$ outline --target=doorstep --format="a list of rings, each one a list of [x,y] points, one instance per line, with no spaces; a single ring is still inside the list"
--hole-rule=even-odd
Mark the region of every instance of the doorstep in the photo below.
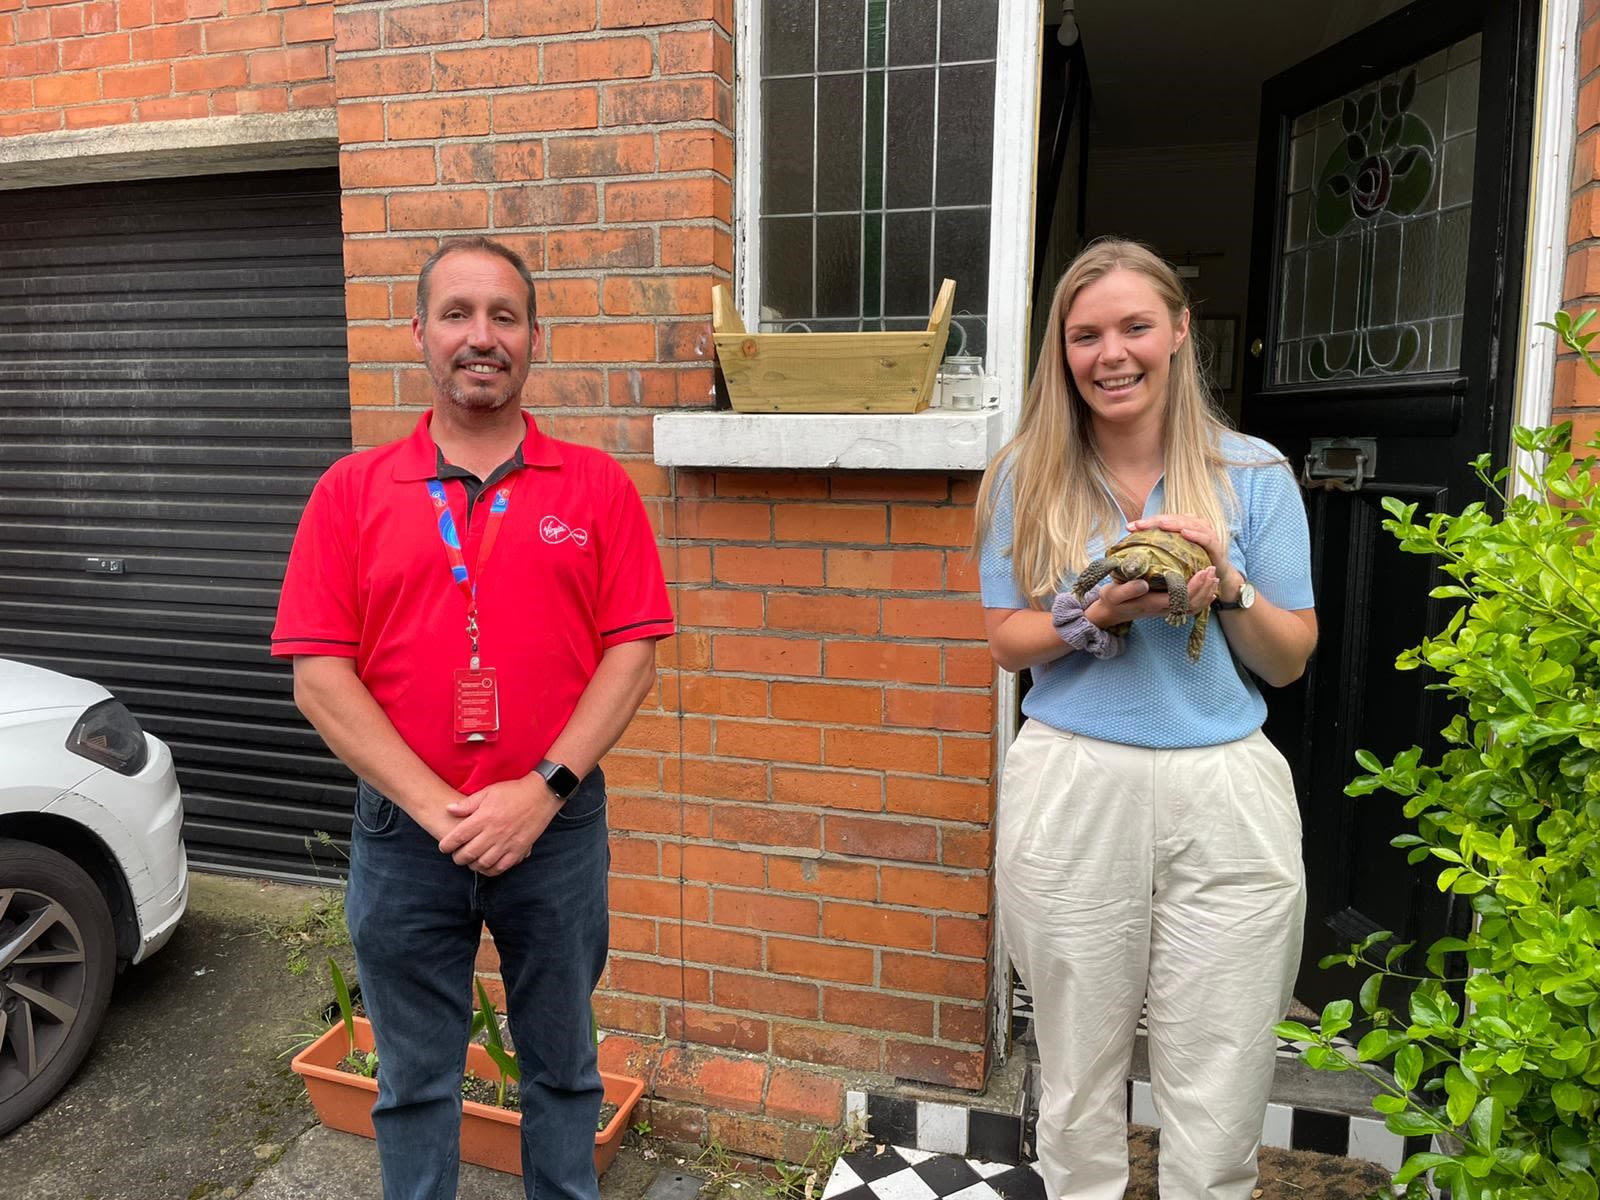
[[[865,1119],[868,1136],[876,1143],[923,1156],[894,1167],[889,1175],[909,1171],[920,1177],[945,1169],[928,1166],[930,1155],[1013,1167],[1032,1163],[1037,1106],[1036,1051],[1030,1040],[1019,1039],[1001,1074],[1012,1078],[1022,1069],[1024,1087],[1000,1089],[1013,1094],[1009,1100],[997,1099],[992,1088],[985,1096],[953,1103],[947,1092],[936,1098],[899,1092],[893,1096],[855,1090],[846,1092],[846,1118]],[[1390,1133],[1369,1103],[1377,1088],[1355,1072],[1316,1072],[1299,1061],[1296,1045],[1280,1041],[1273,1088],[1263,1126],[1262,1146],[1324,1153],[1373,1162],[1394,1173],[1410,1154],[1429,1148],[1427,1138],[1406,1138]],[[1145,1034],[1140,1028],[1126,1092],[1127,1115],[1131,1123],[1158,1128],[1162,1125],[1151,1094]],[[877,1200],[930,1200],[906,1175],[907,1195],[879,1195]],[[964,1200],[988,1200],[980,1191]],[[1015,1200],[1014,1191],[1002,1189],[1008,1200]],[[864,1195],[850,1200],[871,1200]]]

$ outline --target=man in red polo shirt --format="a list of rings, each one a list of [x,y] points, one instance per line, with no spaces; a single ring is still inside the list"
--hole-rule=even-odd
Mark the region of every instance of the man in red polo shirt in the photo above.
[[[407,440],[347,457],[328,469],[310,498],[291,552],[272,641],[272,654],[293,659],[296,704],[359,780],[345,907],[382,1066],[374,1117],[387,1200],[455,1196],[462,1076],[470,1019],[472,974],[482,925],[496,938],[521,1077],[524,1184],[529,1197],[596,1200],[591,1146],[602,1095],[590,1025],[590,996],[603,970],[608,939],[605,790],[598,762],[619,737],[655,678],[654,645],[674,629],[658,553],[638,493],[619,465],[603,452],[545,437],[519,406],[531,361],[543,349],[531,277],[517,254],[485,237],[448,241],[421,268],[413,335],[434,384],[434,403]]]

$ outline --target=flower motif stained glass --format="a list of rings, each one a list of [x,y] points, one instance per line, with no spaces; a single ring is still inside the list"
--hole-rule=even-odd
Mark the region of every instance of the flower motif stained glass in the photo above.
[[[1273,377],[1278,384],[1305,384],[1454,370],[1459,362],[1478,87],[1479,39],[1475,36],[1299,117],[1293,124],[1284,240],[1281,247],[1280,308]]]

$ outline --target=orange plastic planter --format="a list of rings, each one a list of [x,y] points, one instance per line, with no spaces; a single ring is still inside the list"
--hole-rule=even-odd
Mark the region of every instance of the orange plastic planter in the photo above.
[[[320,1123],[330,1128],[371,1138],[374,1134],[370,1112],[378,1091],[376,1080],[339,1070],[338,1065],[351,1051],[342,1021],[294,1057],[291,1068],[302,1076]],[[461,1132],[461,1160],[521,1176],[520,1137],[521,1114],[472,1101],[464,1101]],[[605,1100],[618,1106],[610,1122],[595,1135],[594,1163],[597,1175],[602,1174],[615,1157],[645,1084],[639,1079],[602,1073]],[[499,1078],[498,1069],[482,1046],[473,1043],[468,1050],[467,1069],[472,1073],[491,1082]],[[355,1049],[372,1050],[374,1043],[369,1021],[355,1018]]]

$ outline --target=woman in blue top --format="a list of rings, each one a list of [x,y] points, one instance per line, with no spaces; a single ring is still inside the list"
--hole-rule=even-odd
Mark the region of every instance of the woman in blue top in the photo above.
[[[1119,1200],[1128,1182],[1125,1089],[1141,1006],[1146,1010],[1153,1099],[1161,1120],[1160,1189],[1163,1200],[1250,1196],[1276,1050],[1271,1027],[1286,1009],[1298,964],[1304,903],[1299,813],[1287,763],[1259,731],[1266,709],[1255,680],[1282,687],[1301,676],[1316,639],[1305,514],[1294,479],[1274,448],[1228,430],[1209,398],[1198,368],[1185,295],[1176,273],[1145,246],[1107,239],[1087,247],[1061,278],[1017,435],[989,467],[978,502],[978,540],[987,640],[1000,666],[1034,673],[1022,710],[1027,719],[1006,757],[997,817],[997,887],[1001,927],[1013,960],[1034,997],[1043,1089],[1036,1141],[1051,1200]],[[1080,603],[1069,589],[1078,572],[1130,529],[1173,530],[1205,550],[1212,563],[1189,580],[1191,610],[1220,609],[1197,663],[1186,656],[1187,631],[1163,623],[1167,597],[1141,582],[1109,580]],[[1123,638],[1107,631],[1131,621]]]

